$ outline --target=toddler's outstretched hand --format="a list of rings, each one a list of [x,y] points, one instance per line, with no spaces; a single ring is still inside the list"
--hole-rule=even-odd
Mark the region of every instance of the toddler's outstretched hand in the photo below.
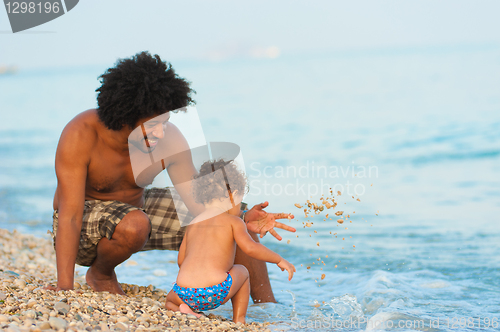
[[[293,276],[293,273],[296,272],[295,266],[286,260],[284,259],[282,259],[277,265],[283,272],[285,269],[287,270],[289,274],[289,279],[287,280],[291,280]]]

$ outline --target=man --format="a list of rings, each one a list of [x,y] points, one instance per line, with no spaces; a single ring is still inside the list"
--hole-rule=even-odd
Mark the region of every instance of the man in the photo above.
[[[73,289],[75,263],[89,267],[86,276],[87,283],[96,291],[124,294],[117,280],[114,268],[139,250],[162,249],[178,250],[184,234],[184,228],[179,226],[179,218],[187,215],[188,211],[195,216],[203,211],[203,207],[192,200],[189,186],[185,186],[196,172],[190,154],[181,152],[186,151],[187,143],[177,128],[168,122],[170,111],[177,110],[194,103],[189,83],[178,76],[170,65],[162,61],[158,55],[152,56],[145,51],[129,59],[120,60],[114,68],[110,68],[100,77],[102,84],[97,90],[98,108],[81,113],[68,123],[63,131],[57,148],[55,165],[58,184],[54,198],[54,238],[56,254],[58,280],[56,290]],[[255,302],[275,302],[270,285],[265,263],[252,259],[238,250],[235,263],[245,265],[250,272],[251,294]],[[272,229],[276,227],[291,231],[296,229],[275,221],[290,215],[267,213],[263,210],[269,204],[265,202],[250,209],[243,217],[253,238],[258,242],[257,232],[263,237],[268,231],[279,240],[282,238]],[[141,174],[135,174],[131,161],[141,154],[146,156],[141,159],[148,161],[147,153],[158,148],[170,157],[162,159],[162,167],[146,166]],[[143,189],[163,169],[167,170],[176,190],[155,188],[148,190]],[[174,208],[181,206],[180,201],[184,202],[187,209]],[[141,135],[133,130],[140,127]]]

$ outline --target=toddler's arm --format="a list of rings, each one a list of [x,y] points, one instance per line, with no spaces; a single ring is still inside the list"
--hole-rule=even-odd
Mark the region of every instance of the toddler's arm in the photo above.
[[[278,254],[261,244],[254,241],[248,233],[247,228],[244,222],[239,218],[232,218],[232,225],[234,238],[237,244],[241,250],[251,257],[259,260],[268,262],[276,264],[280,267],[282,271],[286,269],[289,274],[289,280],[291,280],[295,271],[295,267],[290,263],[284,259]]]

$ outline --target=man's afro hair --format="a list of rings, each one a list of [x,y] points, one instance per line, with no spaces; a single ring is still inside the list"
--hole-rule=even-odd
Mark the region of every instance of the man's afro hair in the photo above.
[[[111,130],[120,130],[126,124],[132,129],[136,126],[139,120],[179,109],[196,102],[190,97],[195,91],[190,88],[190,83],[176,74],[170,63],[163,62],[158,55],[151,56],[148,52],[141,52],[131,58],[118,60],[115,67],[109,69],[100,77],[101,87],[97,89],[98,115],[100,120]]]

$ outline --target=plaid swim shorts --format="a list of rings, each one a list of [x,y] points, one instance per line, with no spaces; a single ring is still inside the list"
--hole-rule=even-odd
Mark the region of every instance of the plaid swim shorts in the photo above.
[[[150,220],[152,228],[149,240],[142,250],[152,250],[156,249],[167,250],[178,250],[184,236],[185,228],[180,226],[179,219],[183,220],[192,218],[177,192],[172,188],[151,188],[144,191],[145,201],[142,209],[119,201],[103,201],[99,200],[85,201],[81,234],[76,263],[85,266],[90,266],[93,262],[97,255],[97,244],[104,237],[111,239],[117,224],[130,212],[137,210],[145,211]],[[53,233],[54,247],[58,223],[58,211],[54,211],[53,218]]]

